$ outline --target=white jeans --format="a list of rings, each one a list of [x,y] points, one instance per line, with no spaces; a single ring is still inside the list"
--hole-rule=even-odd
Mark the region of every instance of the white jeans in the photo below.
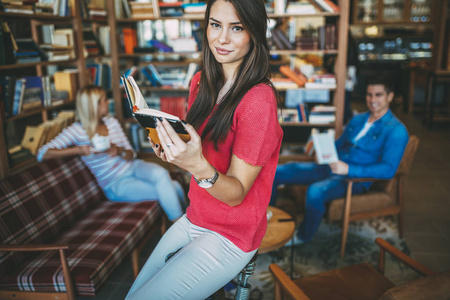
[[[220,235],[210,230],[194,225],[183,215],[166,233],[161,239],[142,269],[127,295],[126,300],[139,299],[154,299],[163,300],[186,299],[201,300],[207,298],[230,281],[241,271],[257,251],[244,252],[227,239]],[[182,249],[165,264],[165,259],[168,254],[176,251]]]
[[[161,207],[171,221],[182,216],[184,209],[182,206],[185,204],[184,193],[180,184],[176,181],[172,180],[168,171],[160,165],[135,159],[131,168],[118,178],[110,183],[104,190],[106,197],[112,201],[120,201],[133,202],[154,199],[158,199]]]

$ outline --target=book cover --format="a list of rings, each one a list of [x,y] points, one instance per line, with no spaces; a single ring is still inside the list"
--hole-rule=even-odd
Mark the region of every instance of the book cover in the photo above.
[[[134,52],[134,47],[138,46],[137,45],[137,43],[136,30],[131,28],[123,28],[122,30],[123,40],[125,48],[125,53],[128,54],[133,54]]]
[[[23,99],[25,88],[25,79],[19,79],[15,81],[15,86],[13,102],[12,115],[15,116],[21,113]]]
[[[142,72],[143,74],[148,80],[151,84],[152,86],[156,87],[160,87],[161,85],[161,84],[158,80],[158,79],[152,72],[148,66],[146,66],[142,68]],[[128,77],[127,75],[126,77]]]
[[[320,133],[312,134],[313,145],[316,153],[317,160],[319,164],[328,164],[336,162],[339,160],[337,152],[335,145],[334,135],[334,131],[330,131],[332,132]]]
[[[283,65],[279,67],[280,72],[287,77],[293,80],[299,87],[303,87],[307,81],[307,78],[298,70],[293,71],[290,67],[286,65]]]
[[[157,110],[148,108],[148,106],[142,94],[133,77],[129,76],[128,77],[122,76],[122,79],[128,102],[133,115],[141,126],[148,130],[149,130],[149,137],[156,143],[160,143],[156,130],[157,118],[165,118],[171,125],[183,141],[189,141],[190,137],[188,133],[185,129],[180,119],[176,116]]]

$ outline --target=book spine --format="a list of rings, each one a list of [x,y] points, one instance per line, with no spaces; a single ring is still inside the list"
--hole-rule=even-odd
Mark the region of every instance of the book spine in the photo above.
[[[21,107],[22,105],[25,88],[25,79],[18,79],[15,84],[14,98],[13,103],[12,115],[15,116],[20,114],[21,112]]]

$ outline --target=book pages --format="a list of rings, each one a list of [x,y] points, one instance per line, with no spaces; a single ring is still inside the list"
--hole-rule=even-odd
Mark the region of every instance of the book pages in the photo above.
[[[132,88],[132,90],[134,94],[134,104],[139,110],[143,109],[147,109],[149,108],[145,100],[145,99],[132,76],[128,76],[128,81],[130,84]]]

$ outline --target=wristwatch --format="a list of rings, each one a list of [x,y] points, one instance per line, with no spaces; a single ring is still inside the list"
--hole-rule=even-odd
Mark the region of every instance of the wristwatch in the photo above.
[[[195,180],[199,186],[199,187],[204,188],[209,188],[213,186],[213,185],[217,180],[219,176],[219,174],[217,170],[213,167],[215,172],[213,176],[211,178],[203,179],[198,180],[194,177]]]

